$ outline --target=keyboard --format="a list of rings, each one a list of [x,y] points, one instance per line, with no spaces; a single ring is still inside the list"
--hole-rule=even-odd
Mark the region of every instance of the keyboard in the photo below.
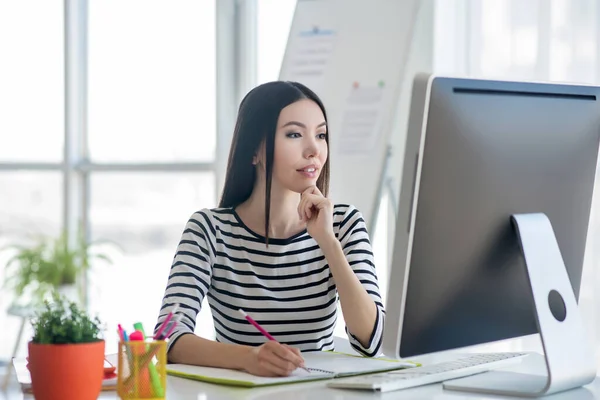
[[[368,390],[382,392],[387,392],[419,386],[468,376],[508,366],[519,362],[528,353],[518,352],[504,352],[502,353],[477,353],[459,359],[420,367],[398,370],[388,372],[335,379],[327,383],[327,387]]]

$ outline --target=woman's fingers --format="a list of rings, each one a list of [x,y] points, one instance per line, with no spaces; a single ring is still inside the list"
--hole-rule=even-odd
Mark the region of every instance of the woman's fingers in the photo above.
[[[259,363],[260,367],[268,372],[268,375],[273,376],[288,376],[290,372],[284,368],[282,368],[274,364],[268,359],[263,359],[259,361]]]
[[[304,360],[300,351],[298,348],[292,347],[286,344],[283,344],[283,346],[289,350],[296,356],[295,361],[293,359],[292,361],[298,363],[295,365],[300,366],[304,366]]]
[[[310,189],[312,194],[319,195],[317,196],[325,197],[322,193],[317,186],[312,186]]]
[[[307,209],[310,205],[308,204],[310,201],[309,195],[305,191],[301,196],[301,200],[298,206],[299,216],[300,214],[300,219],[306,221],[311,218],[310,217],[308,212],[307,214]]]
[[[307,196],[307,198],[304,206],[304,210],[306,217],[307,215],[307,220],[311,219],[312,217],[312,211],[313,203],[312,199]]]
[[[312,215],[312,214],[327,207],[329,200],[326,198],[315,194],[306,195],[306,201],[308,204],[305,209],[309,216],[309,219]]]
[[[304,191],[301,195],[301,200],[298,207],[298,211],[300,219],[306,221],[311,219],[315,211],[324,208],[328,200],[322,194],[319,189],[315,186],[311,186]]]
[[[259,348],[258,355],[258,361],[261,369],[265,370],[270,374],[274,374],[278,376],[286,376],[296,369],[298,365],[303,360],[299,357],[291,350],[279,343],[274,341],[268,341]]]
[[[288,349],[277,343],[277,346],[270,346],[270,351],[266,356],[266,360],[278,368],[284,371],[288,374],[295,369],[296,369],[299,363],[298,358],[293,352]]]
[[[298,206],[298,214],[300,218],[300,220],[304,220],[305,219],[304,206],[306,199],[304,196],[302,196]]]
[[[276,355],[284,360],[291,362],[296,366],[300,365],[304,361],[302,357],[294,352],[293,348],[282,344],[278,344],[280,345],[273,349]]]
[[[286,344],[282,344],[285,348],[291,351],[299,357],[302,358],[302,357],[301,353],[299,349],[288,345]]]
[[[303,210],[307,220],[308,220],[312,218],[315,210],[319,208],[318,204],[320,201],[319,197],[315,195],[311,194],[308,194],[304,196],[304,199]]]

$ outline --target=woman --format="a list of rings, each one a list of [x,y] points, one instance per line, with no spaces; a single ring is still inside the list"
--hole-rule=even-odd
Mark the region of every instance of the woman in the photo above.
[[[332,350],[338,295],[350,344],[364,355],[373,356],[378,353],[382,339],[384,311],[378,287],[369,238],[360,212],[350,205],[333,205],[327,197],[329,174],[327,119],[324,107],[317,95],[300,83],[279,81],[263,84],[250,91],[241,103],[229,157],[226,179],[219,208],[201,210],[192,215],[185,228],[174,258],[157,326],[161,324],[177,303],[184,318],[170,337],[168,356],[170,362],[236,369],[263,376],[286,376],[303,364],[301,351]],[[205,295],[211,308],[216,332],[216,341],[207,340],[194,335],[195,321]],[[271,334],[277,341],[269,341],[253,326],[245,320],[239,309],[243,309]]]

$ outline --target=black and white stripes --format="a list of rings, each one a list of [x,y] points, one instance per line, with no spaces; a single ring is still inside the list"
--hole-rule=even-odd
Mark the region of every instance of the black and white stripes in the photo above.
[[[270,239],[268,249],[264,243],[264,238],[247,228],[233,209],[205,209],[193,214],[186,225],[174,258],[157,325],[161,323],[175,304],[179,303],[184,316],[180,325],[171,335],[170,346],[184,334],[194,332],[196,319],[203,299],[207,295],[213,318],[217,341],[250,345],[261,345],[266,339],[239,314],[238,309],[242,308],[279,341],[298,348],[303,351],[334,349],[333,334],[336,321],[337,291],[326,260],[316,241],[304,231],[287,239]],[[372,357],[378,353],[381,345],[384,317],[384,310],[378,287],[371,246],[362,216],[358,210],[349,205],[335,205],[334,210],[334,231],[353,270],[377,306],[378,312],[377,319],[369,345],[365,347],[346,329],[351,345],[362,354]]]

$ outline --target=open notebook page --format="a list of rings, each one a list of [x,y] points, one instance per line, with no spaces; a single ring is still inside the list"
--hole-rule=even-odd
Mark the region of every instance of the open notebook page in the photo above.
[[[416,364],[410,363],[360,357],[334,352],[309,352],[302,354],[305,361],[305,366],[312,372],[308,373],[301,369],[297,369],[289,377],[263,377],[255,376],[245,372],[227,369],[195,366],[180,364],[167,364],[167,370],[169,374],[191,379],[228,385],[249,387],[256,386],[262,386],[312,380],[329,379],[340,376],[345,376],[412,367]]]
[[[286,377],[263,377],[257,376],[241,371],[220,368],[206,367],[178,364],[167,364],[167,371],[168,374],[185,378],[234,386],[243,386],[247,387],[272,385],[302,381],[325,379],[333,378],[334,374],[325,372],[314,372],[308,373],[300,369],[293,371],[291,375]]]
[[[312,372],[328,372],[333,373],[336,377],[361,374],[375,372],[398,369],[409,368],[417,366],[415,363],[391,360],[379,358],[370,358],[350,355],[342,353],[330,352],[308,352],[302,354],[307,368]]]

